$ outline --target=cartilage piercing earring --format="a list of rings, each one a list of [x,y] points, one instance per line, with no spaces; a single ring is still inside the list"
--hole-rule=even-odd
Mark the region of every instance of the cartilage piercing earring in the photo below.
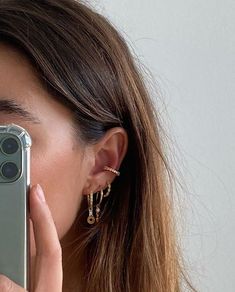
[[[118,176],[120,176],[120,172],[110,167],[106,166],[105,165],[104,170],[105,170],[109,171],[117,175]]]
[[[92,192],[88,195],[87,196],[88,203],[89,215],[87,219],[87,222],[90,224],[94,224],[95,222],[95,218],[93,214],[93,194]]]

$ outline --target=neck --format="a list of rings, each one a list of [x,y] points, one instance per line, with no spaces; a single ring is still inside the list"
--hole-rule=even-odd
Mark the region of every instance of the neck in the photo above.
[[[83,268],[85,267],[82,260],[79,256],[77,251],[78,249],[78,243],[77,234],[81,234],[77,227],[74,224],[69,231],[60,241],[62,249],[62,253],[63,257],[62,256],[63,272],[63,292],[80,292],[84,291],[83,286],[82,288],[83,280],[82,282],[83,276]]]

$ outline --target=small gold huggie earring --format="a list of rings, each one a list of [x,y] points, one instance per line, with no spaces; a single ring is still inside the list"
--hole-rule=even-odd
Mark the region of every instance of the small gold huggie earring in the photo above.
[[[104,197],[106,197],[110,194],[111,190],[111,185],[112,184],[108,183],[108,190],[107,191],[104,195]]]

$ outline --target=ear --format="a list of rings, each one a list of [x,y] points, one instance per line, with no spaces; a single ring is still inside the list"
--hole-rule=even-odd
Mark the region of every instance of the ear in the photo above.
[[[92,145],[92,151],[89,152],[94,157],[90,157],[92,162],[90,167],[89,172],[86,183],[83,190],[83,194],[88,194],[92,192],[94,193],[98,191],[107,187],[107,184],[112,182],[115,178],[116,174],[113,173],[104,169],[105,166],[108,166],[116,170],[118,170],[125,155],[127,151],[128,145],[128,137],[126,132],[123,128],[119,127],[109,129],[106,133],[96,144]]]

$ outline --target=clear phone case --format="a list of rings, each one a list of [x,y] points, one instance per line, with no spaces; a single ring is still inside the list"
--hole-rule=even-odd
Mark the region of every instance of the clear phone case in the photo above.
[[[5,275],[25,289],[29,289],[30,285],[29,273],[30,263],[29,225],[29,201],[30,171],[30,148],[32,143],[30,136],[24,128],[14,124],[2,125],[0,127],[0,273]]]

